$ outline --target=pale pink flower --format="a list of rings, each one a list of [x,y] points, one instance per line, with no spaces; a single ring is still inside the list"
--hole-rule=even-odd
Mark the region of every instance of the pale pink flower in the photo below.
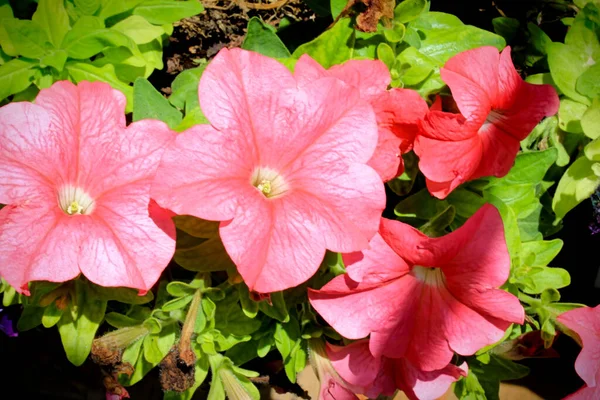
[[[362,100],[355,88],[333,78],[322,78],[300,87],[292,74],[279,62],[259,54],[238,49],[222,49],[205,71],[199,85],[201,107],[211,124],[196,126],[181,134],[165,153],[153,190],[153,196],[160,205],[180,214],[192,215],[206,220],[221,221],[220,236],[227,251],[250,290],[267,293],[293,287],[307,280],[318,268],[327,249],[338,252],[356,251],[365,248],[377,229],[379,217],[385,205],[384,186],[376,172],[366,165],[377,144],[377,126],[371,106]]]
[[[358,392],[370,398],[376,398],[380,395],[392,396],[398,388],[403,391],[409,399],[419,399],[423,400],[439,398],[448,390],[452,383],[456,381],[462,376],[466,376],[466,364],[460,367],[449,364],[440,370],[432,371],[422,371],[415,367],[404,358],[398,358],[376,357],[369,351],[369,340],[361,340],[342,347],[327,344],[327,354],[331,363],[340,377]]]
[[[0,109],[0,203],[7,204],[0,212],[0,275],[19,291],[28,293],[27,282],[39,280],[58,282],[70,280],[82,273],[92,282],[105,286],[123,286],[146,290],[152,287],[173,255],[175,247],[173,223],[164,219],[160,213],[153,217],[161,220],[162,230],[149,215],[150,187],[164,149],[175,135],[163,122],[148,120],[136,122],[126,127],[124,112],[126,100],[123,95],[106,84],[83,82],[77,86],[64,80],[40,92],[34,104],[22,102],[8,104]]]
[[[352,389],[360,390],[360,388],[351,388],[349,384],[343,380],[336,371],[328,357],[326,349],[327,344],[320,338],[313,338],[308,341],[308,356],[310,364],[320,384],[319,391],[319,400],[357,400],[358,398]]]
[[[483,347],[500,340],[511,323],[523,323],[525,311],[515,296],[498,288],[508,279],[510,268],[510,259],[506,245],[501,217],[493,206],[485,205],[460,228],[441,238],[429,238],[414,228],[398,221],[382,219],[379,234],[372,239],[370,249],[344,256],[348,273],[335,278],[318,291],[310,290],[309,295],[310,302],[323,318],[341,334],[349,339],[360,339],[370,334],[370,350],[375,357],[404,358],[417,368],[426,371],[440,370],[448,365],[454,353],[470,356]]]
[[[402,174],[404,170],[403,161],[401,155],[410,151],[419,129],[419,123],[424,117],[428,111],[427,103],[422,99],[416,91],[405,89],[397,89],[387,90],[391,80],[388,69],[383,62],[376,60],[350,60],[340,65],[336,65],[327,70],[307,55],[303,55],[295,65],[294,75],[301,85],[310,83],[317,79],[324,77],[333,77],[357,88],[362,98],[371,104],[376,115],[379,135],[376,149],[368,164],[376,170],[384,181],[388,181]]]
[[[575,364],[575,368],[578,374],[583,380],[585,384],[582,388],[566,398],[572,400],[596,400],[600,398],[600,305],[594,308],[586,307],[570,310],[558,316],[557,321],[576,333],[583,348],[576,360]]]

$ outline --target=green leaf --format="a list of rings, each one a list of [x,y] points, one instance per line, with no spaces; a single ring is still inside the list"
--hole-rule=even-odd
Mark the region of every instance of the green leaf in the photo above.
[[[519,21],[515,18],[503,17],[497,17],[492,20],[493,27],[495,33],[503,37],[507,43],[511,43],[515,39],[519,29],[520,25]]]
[[[11,7],[7,0],[2,0],[4,1],[0,1],[0,20],[7,18],[14,18],[14,15]]]
[[[173,218],[177,228],[178,229],[183,231],[189,235],[200,238],[210,238],[218,236],[219,226],[219,221],[209,221],[186,215],[178,215]]]
[[[555,83],[562,92],[571,99],[587,105],[590,105],[590,100],[576,91],[576,83],[578,78],[587,68],[588,59],[584,53],[576,47],[560,43],[552,43],[547,46],[548,56],[548,62],[552,78]]]
[[[106,20],[110,17],[131,11],[133,9],[138,5],[147,0],[102,0],[101,9],[98,16]]]
[[[426,0],[404,0],[397,5],[394,10],[394,21],[397,21],[403,24],[407,23],[415,19],[422,13],[427,9],[428,4]]]
[[[62,41],[70,28],[69,19],[68,15],[64,6],[64,2],[55,0],[39,0],[37,9],[36,10],[32,17],[32,21],[38,24],[46,33],[51,43],[57,48],[61,45]]]
[[[191,109],[199,108],[198,91],[199,80],[206,67],[206,64],[199,67],[186,70],[177,75],[171,86],[172,90],[172,93],[169,100],[173,105],[181,110],[186,110],[186,115]]]
[[[39,71],[37,62],[23,59],[13,59],[2,65],[0,65],[0,101],[11,95],[22,91],[28,88],[31,84],[37,72]]]
[[[391,70],[395,63],[395,55],[393,49],[386,43],[380,43],[377,48],[377,58],[383,62]]]
[[[459,187],[450,193],[446,200],[453,206],[456,212],[456,215],[466,218],[470,217],[485,203],[483,198],[475,193],[467,189]]]
[[[250,318],[255,318],[258,312],[259,306],[257,302],[252,300],[250,296],[249,290],[246,284],[242,282],[237,287],[239,294],[240,301],[244,314]]]
[[[558,114],[559,120],[559,127],[564,131],[572,133],[582,133],[583,131],[580,121],[588,107],[589,106],[567,98],[563,98],[560,102],[560,106]]]
[[[111,28],[124,34],[132,39],[137,44],[144,44],[160,38],[164,34],[164,30],[161,27],[150,24],[147,20],[142,17],[137,15],[133,15],[119,22],[113,26]]]
[[[442,236],[446,233],[446,229],[453,221],[455,217],[455,210],[453,206],[449,205],[448,207],[435,216],[429,221],[423,225],[419,229],[426,235],[432,237],[437,237]]]
[[[537,266],[545,266],[556,257],[562,248],[563,244],[563,241],[559,239],[547,241],[533,241],[522,243],[522,251],[528,265]]]
[[[150,363],[156,365],[165,357],[175,342],[177,331],[177,326],[174,324],[166,324],[159,333],[145,336],[143,343],[144,358]]]
[[[511,268],[515,268],[521,265],[521,242],[520,231],[514,211],[501,200],[498,198],[486,192],[484,197],[486,201],[492,204],[499,212],[503,221],[506,241],[508,250],[511,257]]]
[[[132,112],[133,96],[133,88],[119,80],[116,76],[113,65],[106,65],[100,68],[83,62],[67,62],[66,68],[70,76],[74,82],[88,81],[92,82],[97,81],[105,82],[109,84],[114,88],[122,92],[127,97],[127,103],[126,112]]]
[[[91,346],[97,330],[104,317],[107,302],[91,296],[93,292],[89,288],[86,283],[77,279],[74,283],[75,289],[69,303],[57,325],[68,360],[75,365],[79,366],[83,364],[91,350]]]
[[[0,45],[6,54],[15,57],[19,55],[30,58],[40,58],[50,50],[52,46],[46,33],[38,24],[30,20],[4,19],[0,27]]]
[[[134,9],[133,14],[138,15],[142,17],[152,24],[159,25],[170,24],[185,18],[200,14],[204,9],[201,2],[196,0],[179,1],[165,0],[148,0],[139,5]]]
[[[148,80],[141,77],[135,80],[134,87],[133,121],[138,121],[144,119],[157,119],[163,121],[172,128],[178,125],[182,119],[181,113],[171,105],[167,99],[160,94]]]
[[[61,46],[68,54],[70,58],[77,59],[87,59],[109,48],[122,46],[134,49],[136,44],[127,36],[117,30],[104,28],[104,24],[101,18],[89,16],[84,16],[76,22],[72,29],[66,35]]]
[[[277,35],[273,27],[264,23],[259,17],[252,17],[248,23],[247,34],[242,45],[242,48],[247,50],[254,51],[269,57],[278,58],[283,58],[290,57],[291,55],[286,47]]]
[[[168,312],[184,308],[188,304],[192,301],[193,297],[192,295],[187,295],[189,296],[178,297],[167,302],[161,307],[163,311]]]
[[[591,99],[595,98],[600,96],[600,64],[594,64],[584,72],[580,75],[576,82],[576,91],[585,96]],[[600,61],[600,58],[597,59]]]
[[[299,46],[291,56],[297,59],[303,54],[307,54],[322,65],[324,68],[328,68],[336,64],[340,64],[352,58],[353,58],[354,34],[354,30],[350,18],[342,18],[331,28],[312,41]]]
[[[108,324],[118,329],[121,328],[136,326],[140,325],[140,320],[121,314],[114,312],[106,314],[105,319]]]
[[[530,184],[537,184],[542,181],[544,176],[549,168],[553,165],[557,157],[557,150],[553,148],[542,151],[520,153],[515,159],[515,163],[507,175],[502,178],[490,178],[490,182],[489,186],[501,185]]]
[[[557,221],[563,218],[567,213],[582,201],[590,197],[600,184],[600,177],[596,176],[592,169],[594,162],[589,160],[585,157],[580,157],[568,168],[560,180],[557,187],[553,200],[552,207],[556,215]]]
[[[80,13],[84,15],[89,16],[93,15],[98,9],[100,5],[100,0],[73,0],[76,7]]]
[[[391,43],[398,43],[402,41],[405,35],[406,31],[405,25],[401,23],[394,23],[391,29],[385,28],[383,29],[383,33],[386,40]]]
[[[598,162],[600,161],[600,139],[596,138],[598,139],[593,140],[592,142],[588,143],[584,149],[584,153],[587,158],[591,161]]]
[[[288,313],[288,309],[282,291],[278,292],[274,292],[270,294],[270,298],[272,305],[268,305],[267,301],[263,301],[259,302],[259,308],[263,313],[272,318],[278,321],[285,323],[289,321],[290,317]]]
[[[243,336],[251,334],[260,328],[261,321],[248,317],[242,310],[238,302],[239,296],[237,290],[229,293],[225,299],[218,303],[218,312],[215,313],[215,327],[225,336],[230,334],[238,336]]]
[[[456,54],[463,51],[486,45],[493,46],[501,50],[505,45],[505,40],[500,36],[473,26],[463,24],[458,18],[453,15],[437,12],[429,12],[420,15],[415,21],[411,22],[411,27],[420,31],[424,34],[419,51],[443,64],[451,57]]]
[[[40,58],[40,67],[44,68],[50,66],[56,69],[57,71],[62,72],[63,69],[68,57],[66,51],[62,50],[57,50]]]
[[[408,47],[397,56],[397,60],[399,64],[400,79],[407,86],[414,86],[419,84],[429,77],[437,67],[437,62],[430,57],[425,55],[417,50],[415,47]]]
[[[588,138],[595,139],[600,137],[600,102],[595,101],[587,110],[583,115],[581,119],[581,126],[584,133]]]
[[[276,347],[282,356],[284,363],[286,374],[288,378],[292,383],[296,383],[296,376],[300,371],[296,369],[296,361],[294,358],[295,354],[302,345],[302,342],[300,328],[296,319],[292,318],[288,323],[277,323],[274,336]]]
[[[534,266],[527,269],[526,275],[523,276],[516,280],[516,283],[520,283],[524,285],[523,292],[531,294],[539,294],[548,289],[557,289],[565,287],[570,284],[570,277],[569,272],[561,268],[556,268],[540,266]]]
[[[331,15],[333,19],[337,18],[339,16],[346,6],[348,2],[348,0],[330,0],[329,3],[330,3],[330,7]]]
[[[62,317],[64,311],[57,307],[56,302],[52,302],[50,305],[45,308],[43,313],[42,320],[42,325],[46,328],[52,327],[57,324]]]
[[[192,247],[177,249],[175,253],[174,259],[177,264],[186,269],[191,271],[202,272],[225,271],[234,269],[235,265],[227,253],[220,238],[215,237],[205,240],[200,244]]]
[[[130,376],[123,374],[119,376],[119,382],[127,386],[133,385],[139,381],[155,366],[147,361],[144,356],[142,350],[142,346],[145,340],[137,340],[125,349],[121,361],[130,363],[134,368],[134,373]]]
[[[39,307],[30,305],[26,305],[23,310],[19,319],[17,323],[17,330],[21,333],[39,326],[42,322],[43,315],[45,310],[43,307]]]

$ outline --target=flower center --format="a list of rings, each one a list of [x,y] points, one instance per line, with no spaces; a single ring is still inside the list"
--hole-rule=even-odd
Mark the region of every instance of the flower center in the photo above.
[[[58,190],[58,200],[59,206],[67,215],[74,215],[78,214],[83,215],[88,215],[95,209],[95,201],[81,188],[70,185],[66,185]]]
[[[289,188],[284,179],[277,171],[267,167],[259,167],[254,170],[251,179],[251,184],[267,198],[272,198],[283,195]]]
[[[413,276],[427,285],[439,287],[440,286],[444,286],[445,279],[442,270],[439,268],[425,267],[416,265],[412,267],[411,273]]]

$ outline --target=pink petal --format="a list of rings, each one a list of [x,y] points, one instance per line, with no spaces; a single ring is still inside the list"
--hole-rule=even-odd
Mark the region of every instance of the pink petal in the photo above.
[[[356,282],[375,283],[373,284],[382,283],[400,277],[410,272],[409,267],[404,260],[393,251],[382,238],[378,232],[369,243],[369,248],[361,252],[343,254],[343,260],[349,277]]]
[[[255,189],[253,198],[249,198],[247,204],[239,207],[237,214],[232,221],[221,224],[220,233],[224,245],[250,290],[263,293],[272,292],[295,286],[305,281],[315,273],[325,254],[325,247],[316,240],[313,230],[299,210],[303,205],[294,201],[293,196],[271,200],[267,199]]]
[[[518,101],[518,94],[524,82],[516,70],[511,58],[511,49],[509,45],[501,52],[498,65],[498,93],[492,100],[492,107],[496,109],[501,109],[505,110],[511,108],[516,101]]]
[[[410,400],[419,399],[436,399],[442,397],[448,390],[453,382],[455,382],[462,376],[466,375],[466,372],[460,367],[449,364],[445,368],[435,371],[422,371],[412,365],[405,359],[398,359],[396,360],[390,360],[394,365],[395,379],[398,386],[407,396]]]
[[[261,156],[271,154],[265,149],[258,150],[259,144],[268,147],[270,141],[276,141],[282,137],[282,132],[293,134],[294,133],[284,129],[288,127],[287,117],[294,117],[293,108],[294,98],[292,90],[296,90],[297,84],[290,71],[274,59],[255,53],[236,48],[226,49],[220,51],[205,70],[199,84],[200,102],[201,108],[213,127],[225,133],[229,139],[239,143],[245,141],[245,149],[247,157],[266,162]]]
[[[79,246],[86,236],[87,220],[79,218],[70,218],[56,206],[42,205],[33,203],[16,206],[5,206],[0,212],[0,275],[12,286],[18,291],[28,295],[27,283],[34,280],[44,280],[54,282],[63,282],[74,278],[80,273],[78,259],[81,251]]]
[[[485,124],[480,131],[479,137],[481,138],[482,152],[483,154],[479,165],[472,175],[471,179],[475,179],[486,176],[504,177],[514,165],[514,161],[520,148],[520,141],[515,139],[498,128],[497,125],[489,124]]]
[[[2,179],[0,186],[0,203],[5,204],[21,203],[34,198],[52,196],[53,182],[69,172],[60,169],[52,155],[58,153],[67,158],[71,155],[65,153],[60,145],[66,140],[53,133],[47,135],[50,117],[42,107],[29,103],[12,103],[0,108],[0,175]]]
[[[467,119],[482,123],[491,109],[491,101],[498,96],[498,82],[496,78],[498,74],[499,53],[495,47],[485,46],[460,53],[448,60],[440,71],[442,79],[450,88],[454,98],[461,112]]]
[[[298,60],[295,65],[294,70],[294,76],[297,81],[299,86],[303,86],[321,78],[328,76],[328,71],[323,67],[316,61],[306,54],[303,54]]]
[[[434,105],[432,108],[425,116],[419,124],[420,131],[419,132],[420,136],[424,136],[431,139],[436,139],[440,141],[458,141],[467,140],[476,135],[478,126],[474,125],[469,121],[467,121],[463,115],[454,113],[444,112],[440,110],[434,110]],[[441,108],[441,99],[439,102]]]
[[[152,190],[152,196],[162,206],[182,215],[193,215],[202,219],[220,221],[233,219],[239,203],[243,204],[248,197],[252,197],[256,191],[250,182],[253,169],[251,150],[240,135],[224,134],[207,125],[197,125],[183,133],[179,134],[173,144],[165,150]]]
[[[163,216],[154,214],[154,217],[159,219],[162,229],[150,218],[148,205],[149,201],[148,190],[150,182],[132,183],[104,194],[97,202],[97,206],[86,228],[88,234],[81,244],[81,252],[79,262],[80,269],[89,280],[102,286],[125,286],[148,291],[158,279],[170,260],[175,250],[174,224],[171,220],[169,227]]]
[[[333,164],[328,169],[314,170],[308,167],[296,176],[292,175],[290,185],[294,185],[290,197],[294,196],[297,207],[297,211],[303,215],[305,221],[311,221],[314,227],[312,236],[320,241],[327,249],[337,252],[349,252],[366,248],[370,239],[374,236],[378,229],[378,220],[385,205],[385,194],[382,182],[374,170],[364,165],[353,164],[346,168],[343,164]]]
[[[585,385],[574,393],[571,394],[564,398],[564,400],[598,400],[600,397],[600,385],[596,385],[595,387],[590,387]]]
[[[326,375],[323,379],[325,381],[321,383],[321,390],[319,399],[326,400],[356,400],[359,398],[353,393],[348,389],[338,382],[334,378]]]
[[[53,151],[53,158],[63,172],[62,178],[65,184],[76,184],[86,186],[88,193],[94,197],[97,193],[101,193],[106,187],[95,188],[95,184],[110,185],[103,181],[112,179],[111,174],[115,171],[119,171],[119,167],[127,164],[123,158],[128,159],[128,137],[124,137],[120,134],[125,128],[125,95],[102,82],[82,82],[76,86],[68,81],[61,81],[40,92],[36,99],[36,104],[44,107],[50,115],[51,119],[49,130],[45,134],[57,142],[57,149]],[[143,146],[142,142],[136,145]]]
[[[433,187],[428,186],[430,193],[441,199],[445,198],[450,192],[461,184],[469,180],[476,169],[482,157],[482,146],[481,141],[478,136],[474,136],[469,139],[458,141],[442,141],[428,138],[424,136],[418,136],[415,142],[415,153],[420,157],[419,167],[429,181],[439,184]],[[440,187],[442,183],[446,183],[445,187]]]
[[[584,381],[589,388],[600,387],[600,305],[594,308],[586,307],[570,310],[558,316],[557,321],[565,325],[570,329],[578,334],[581,339],[583,347],[575,363],[575,368],[578,374]],[[583,394],[588,394],[592,392],[588,388]]]
[[[335,278],[326,285],[319,291],[309,290],[309,300],[317,312],[340,334],[350,339],[360,339],[371,333],[370,347],[373,354],[378,357],[382,355],[393,357],[400,357],[404,355],[410,343],[406,338],[410,337],[415,324],[414,316],[418,309],[422,284],[410,275],[380,283],[368,282],[357,283],[351,280],[346,274]]]
[[[401,154],[411,151],[416,134],[419,130],[419,123],[424,117],[428,111],[427,103],[415,91],[402,89],[394,89],[382,92],[372,98],[371,103],[376,114],[379,131],[379,138],[376,149],[369,163],[380,175],[384,181],[390,180],[401,174],[403,171]]]
[[[327,71],[329,76],[339,79],[356,88],[360,91],[360,98],[370,101],[381,94],[382,91],[386,91],[391,79],[389,71],[386,65],[381,60],[349,60],[342,64],[333,66]]]

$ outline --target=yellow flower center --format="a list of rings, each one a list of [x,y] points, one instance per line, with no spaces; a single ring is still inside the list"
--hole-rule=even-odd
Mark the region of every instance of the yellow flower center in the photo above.
[[[57,196],[58,204],[62,211],[69,215],[88,215],[95,209],[95,202],[93,198],[81,188],[71,185],[65,185],[58,190]]]
[[[421,281],[426,285],[437,286],[437,287],[445,285],[445,278],[443,273],[441,269],[439,268],[425,267],[416,265],[412,267],[411,273],[414,277]]]
[[[283,195],[289,188],[283,177],[276,171],[268,167],[260,167],[255,169],[250,179],[250,183],[267,198],[274,198]]]

